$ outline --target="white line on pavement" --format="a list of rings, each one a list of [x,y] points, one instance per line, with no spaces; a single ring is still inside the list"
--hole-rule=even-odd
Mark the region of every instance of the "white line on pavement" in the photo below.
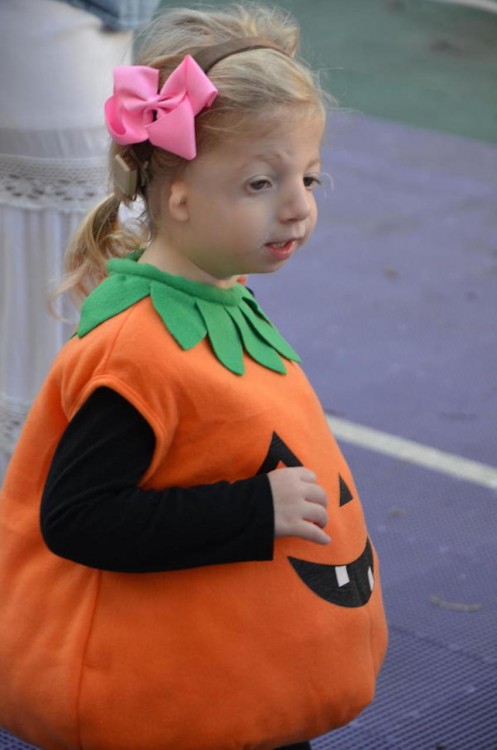
[[[439,2],[444,2],[454,4],[464,5],[470,7],[497,13],[497,2],[494,0],[435,0]]]
[[[357,424],[341,418],[327,415],[327,420],[337,440],[342,441],[448,475],[493,489],[497,489],[497,468],[452,454],[397,436]]]

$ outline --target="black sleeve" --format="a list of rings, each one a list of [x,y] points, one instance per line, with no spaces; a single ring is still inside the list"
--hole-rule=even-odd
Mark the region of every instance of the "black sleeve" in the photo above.
[[[52,552],[81,564],[100,569],[124,572],[157,572],[223,563],[272,559],[274,538],[274,515],[271,491],[267,474],[232,483],[224,482],[187,488],[168,488],[161,490],[144,490],[137,485],[151,461],[156,440],[151,427],[136,409],[120,395],[108,388],[97,389],[69,423],[56,450],[48,475],[41,503],[41,529],[46,544]]]

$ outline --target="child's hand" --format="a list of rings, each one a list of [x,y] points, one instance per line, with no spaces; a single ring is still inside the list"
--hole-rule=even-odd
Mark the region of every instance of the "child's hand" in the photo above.
[[[273,498],[275,521],[275,537],[295,536],[319,544],[328,544],[331,540],[327,533],[323,530],[328,521],[326,493],[322,487],[317,484],[315,473],[304,467],[293,467],[274,470],[268,474]]]

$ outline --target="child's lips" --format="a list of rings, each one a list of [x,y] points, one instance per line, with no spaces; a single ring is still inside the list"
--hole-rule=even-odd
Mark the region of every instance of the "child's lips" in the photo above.
[[[298,244],[298,240],[294,239],[291,239],[284,242],[279,242],[267,243],[266,247],[267,246],[275,257],[280,260],[284,260],[290,257],[296,248]]]

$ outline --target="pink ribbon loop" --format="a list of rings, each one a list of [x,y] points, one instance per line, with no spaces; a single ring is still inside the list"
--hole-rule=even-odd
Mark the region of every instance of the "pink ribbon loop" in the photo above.
[[[217,89],[192,57],[187,55],[165,82],[158,94],[159,73],[157,69],[144,66],[123,66],[114,69],[114,94],[105,102],[105,116],[108,129],[113,139],[121,145],[130,145],[148,140],[154,145],[190,160],[196,157],[195,126],[195,116],[204,109],[210,106],[218,94]]]

